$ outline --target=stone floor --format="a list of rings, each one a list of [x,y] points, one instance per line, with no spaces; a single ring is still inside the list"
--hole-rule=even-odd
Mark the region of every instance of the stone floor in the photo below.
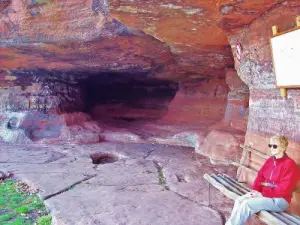
[[[208,158],[195,154],[193,148],[174,147],[165,145],[149,144],[134,144],[105,143],[89,145],[31,146],[3,146],[0,150],[0,170],[11,171],[16,177],[29,184],[44,200],[53,217],[53,225],[138,225],[165,225],[169,224],[176,225],[222,225],[229,214],[234,203],[214,188],[211,188],[211,206],[208,208],[208,184],[203,178],[203,173],[226,173],[232,176],[236,175],[234,167],[210,165]],[[99,152],[109,153],[117,156],[119,160],[113,163],[93,164],[90,154]],[[103,162],[109,162],[109,159],[104,159]]]

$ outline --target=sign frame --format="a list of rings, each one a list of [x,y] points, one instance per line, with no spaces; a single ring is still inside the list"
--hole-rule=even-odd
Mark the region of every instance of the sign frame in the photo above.
[[[273,65],[273,70],[275,75],[276,87],[276,88],[280,88],[281,96],[283,97],[287,97],[287,88],[300,88],[300,84],[294,85],[278,85],[277,80],[276,72],[275,67],[275,63],[273,53],[272,38],[273,38],[292,32],[298,30],[300,30],[300,17],[299,15],[296,19],[296,27],[294,28],[289,29],[279,33],[278,28],[278,26],[272,26],[272,30],[273,36],[270,38],[269,43],[270,41],[272,59]]]

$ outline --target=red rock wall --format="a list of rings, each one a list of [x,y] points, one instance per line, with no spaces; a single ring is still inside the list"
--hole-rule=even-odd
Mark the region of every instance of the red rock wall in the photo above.
[[[195,4],[189,1],[166,4],[156,0],[147,5],[142,1],[132,2],[84,0],[43,0],[39,1],[23,0],[1,1],[0,28],[0,84],[4,88],[9,87],[0,97],[3,103],[7,102],[11,111],[4,109],[4,132],[7,121],[11,119],[10,112],[20,113],[21,117],[30,120],[36,116],[38,122],[27,133],[31,141],[61,137],[65,131],[58,128],[52,132],[50,124],[61,122],[61,117],[56,113],[73,113],[84,111],[92,114],[95,120],[103,120],[108,117],[129,121],[136,120],[157,120],[162,123],[183,127],[182,131],[194,131],[195,127],[203,129],[205,135],[210,131],[209,127],[222,120],[226,125],[226,132],[231,129],[239,130],[239,135],[243,136],[245,125],[244,115],[246,109],[244,95],[236,88],[231,88],[228,98],[228,84],[233,82],[225,80],[226,69],[233,66],[231,51],[225,34],[218,26],[218,22],[224,12],[220,13],[220,4],[215,5],[208,1]],[[109,76],[114,77],[119,76],[118,80],[98,87],[84,86],[84,81],[93,76],[104,82]],[[155,33],[151,32],[151,23],[142,23],[148,19],[155,23]],[[100,89],[87,95],[86,89]],[[144,84],[131,83],[130,78]],[[15,97],[7,97],[20,90]],[[113,88],[111,83],[118,83],[117,88]],[[59,84],[51,80],[52,74]],[[224,129],[223,122],[217,129]],[[154,86],[150,80],[157,80]],[[207,18],[200,22],[199,18]],[[41,127],[40,124],[49,124]],[[65,122],[60,123],[65,127]],[[177,92],[178,82],[180,86]]]
[[[218,114],[219,118],[214,120],[210,120],[214,123],[209,128],[207,134],[203,139],[199,138],[195,147],[196,152],[208,156],[213,163],[223,163],[228,164],[232,161],[238,161],[241,157],[240,144],[244,142],[244,138],[247,127],[248,110],[249,92],[248,88],[239,78],[235,70],[231,69],[227,69],[225,81],[229,91],[226,97],[226,103],[222,105],[226,107],[223,112]],[[216,103],[212,99],[209,104],[209,108]],[[217,112],[212,112],[211,115],[213,115]]]
[[[178,124],[200,124],[202,123],[207,124],[211,124],[221,120],[224,115],[227,101],[228,87],[224,79],[203,79],[205,80],[191,82],[181,83],[178,91],[173,99],[168,106],[168,111],[166,115],[162,118],[163,121]]]
[[[263,152],[269,154],[269,150],[267,146],[270,137],[274,135],[283,135],[289,137],[290,143],[287,152],[297,163],[300,167],[300,153],[299,149],[300,145],[300,89],[288,89],[288,97],[284,99],[280,96],[280,91],[275,86],[275,76],[273,69],[271,50],[269,41],[272,36],[272,25],[279,25],[279,32],[296,26],[295,22],[296,16],[300,14],[300,1],[285,1],[284,3],[268,12],[254,22],[248,27],[241,29],[235,33],[231,34],[229,38],[234,53],[235,51],[235,45],[237,41],[241,42],[243,49],[243,55],[240,63],[235,57],[235,66],[240,77],[248,86],[250,90],[249,112],[248,125],[246,136],[245,144],[250,146]],[[251,168],[259,169],[265,161],[252,155],[248,163]],[[294,196],[291,210],[300,214],[300,192]],[[250,183],[254,182],[255,174],[245,173],[244,178]]]

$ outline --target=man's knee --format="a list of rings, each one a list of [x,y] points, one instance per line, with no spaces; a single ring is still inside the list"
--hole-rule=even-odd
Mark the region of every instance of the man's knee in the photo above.
[[[247,196],[245,195],[243,196],[241,196],[235,200],[235,204],[239,205],[243,204],[241,203],[248,199],[249,198],[244,198]]]
[[[240,206],[242,202],[241,199],[236,199],[234,205],[236,206]]]
[[[241,208],[246,209],[251,209],[251,204],[249,200],[250,199],[245,199],[240,205]]]

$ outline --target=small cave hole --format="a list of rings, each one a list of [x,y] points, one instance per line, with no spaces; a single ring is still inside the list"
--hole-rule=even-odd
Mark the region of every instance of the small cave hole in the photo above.
[[[7,124],[7,128],[11,130],[19,129],[18,128],[18,119],[15,117],[14,117],[10,119]]]
[[[94,153],[90,155],[91,160],[92,158],[92,163],[95,164],[102,164],[113,163],[117,161],[118,161],[119,157],[113,154],[107,153],[103,153],[99,152],[101,153]]]

